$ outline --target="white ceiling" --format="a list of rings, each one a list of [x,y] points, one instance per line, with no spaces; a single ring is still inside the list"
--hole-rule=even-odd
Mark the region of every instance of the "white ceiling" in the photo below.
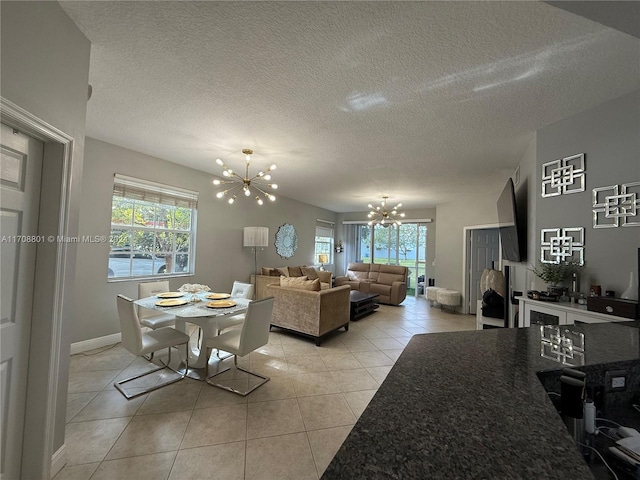
[[[94,89],[87,110],[87,135],[215,175],[222,173],[214,160],[220,157],[237,170],[243,170],[242,147],[255,149],[252,172],[277,162],[274,180],[280,187],[276,193],[337,212],[365,211],[367,204],[389,194],[391,203],[403,202],[406,209],[433,207],[464,190],[482,187],[483,180],[495,174],[505,179],[514,170],[535,130],[640,87],[640,39],[542,2],[194,2],[82,1],[60,3],[92,43],[90,81]]]

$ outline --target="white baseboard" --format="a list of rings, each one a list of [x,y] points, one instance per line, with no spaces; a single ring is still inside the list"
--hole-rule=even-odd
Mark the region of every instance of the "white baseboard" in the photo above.
[[[92,339],[74,343],[71,344],[70,351],[71,355],[107,346],[112,345],[121,341],[121,333],[117,333],[115,334],[109,335]]]
[[[51,461],[51,469],[50,478],[53,478],[65,465],[67,461],[66,456],[66,444],[63,444],[53,455]]]

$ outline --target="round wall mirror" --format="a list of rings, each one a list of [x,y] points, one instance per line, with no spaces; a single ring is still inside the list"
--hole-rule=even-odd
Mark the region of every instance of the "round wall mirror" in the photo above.
[[[276,252],[283,258],[289,258],[293,256],[298,246],[298,241],[296,231],[293,225],[286,223],[280,226],[275,236],[275,244]]]

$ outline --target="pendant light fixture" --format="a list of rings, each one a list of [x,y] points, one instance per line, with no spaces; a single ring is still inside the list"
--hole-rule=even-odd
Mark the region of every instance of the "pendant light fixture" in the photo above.
[[[223,162],[219,157],[215,162],[223,168],[223,180],[217,179],[213,180],[213,184],[217,186],[222,185],[230,185],[230,187],[217,193],[216,197],[221,199],[228,195],[228,203],[233,204],[240,192],[249,197],[256,193],[255,198],[259,205],[263,205],[264,202],[261,196],[275,202],[276,196],[266,191],[266,189],[277,189],[278,185],[274,183],[268,183],[271,179],[270,172],[276,169],[276,165],[274,164],[264,171],[260,171],[252,177],[249,176],[249,170],[251,159],[253,153],[253,149],[243,149],[242,152],[245,156],[246,162],[244,176],[239,175]],[[252,191],[254,188],[256,192]]]
[[[367,205],[371,210],[368,215],[369,220],[368,225],[378,224],[386,227],[392,224],[398,226],[402,223],[400,219],[405,217],[405,213],[398,212],[398,210],[403,204],[399,203],[388,211],[387,206],[387,202],[388,196],[382,196],[383,199],[380,205],[375,207],[371,204]]]

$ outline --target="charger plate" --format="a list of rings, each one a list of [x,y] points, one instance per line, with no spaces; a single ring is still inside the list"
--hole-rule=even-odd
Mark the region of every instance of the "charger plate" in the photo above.
[[[169,299],[157,301],[155,304],[157,306],[165,307],[185,305],[189,303],[186,299],[179,298],[177,299]]]
[[[217,301],[208,302],[205,306],[212,308],[227,308],[232,307],[237,305],[237,303],[233,301],[225,300],[215,300]]]
[[[165,292],[155,295],[159,298],[168,299],[174,298],[178,298],[184,296],[184,292]]]
[[[226,299],[231,297],[232,296],[228,293],[211,293],[206,296],[207,299],[215,300]]]

